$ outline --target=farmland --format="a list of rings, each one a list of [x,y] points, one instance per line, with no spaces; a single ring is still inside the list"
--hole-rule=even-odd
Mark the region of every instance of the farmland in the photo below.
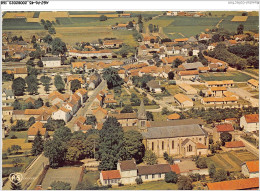
[[[200,74],[201,79],[205,81],[213,81],[230,80],[234,80],[236,82],[244,82],[250,80],[248,79],[252,79],[252,77],[246,74],[235,71],[234,72],[220,73],[214,73]]]
[[[3,146],[2,151],[4,152],[8,151],[6,150],[13,145],[17,145],[21,146],[22,150],[22,151],[26,151],[31,150],[32,144],[33,143],[28,143],[24,142],[27,140],[25,139],[7,139],[3,140]]]
[[[18,18],[14,19],[3,19],[3,24],[2,22],[3,30],[42,30],[43,28],[43,26],[38,23],[26,22],[26,19],[24,18]]]
[[[206,159],[209,165],[209,163],[214,163],[216,167],[216,168],[220,168],[231,171],[240,171],[241,169],[241,164],[246,161],[253,160],[257,160],[258,158],[254,155],[251,153],[247,151],[229,151],[231,152],[220,153],[222,154],[217,154],[211,157],[206,158]]]

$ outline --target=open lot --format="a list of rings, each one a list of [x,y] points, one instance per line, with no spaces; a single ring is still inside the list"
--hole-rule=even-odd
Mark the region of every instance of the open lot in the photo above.
[[[56,169],[52,169],[50,168],[47,172],[45,177],[42,183],[42,188],[46,191],[53,181],[61,181],[66,182],[71,184],[71,189],[73,190],[75,189],[80,177],[81,169],[81,167],[63,167]]]
[[[213,156],[206,159],[208,163],[212,163],[211,162],[215,164],[216,168],[221,168],[230,171],[240,171],[241,169],[241,164],[246,161],[255,160],[259,159],[254,155],[251,153],[247,151],[231,151],[229,152],[222,153],[220,154],[216,154]]]
[[[139,185],[133,185],[118,187],[114,187],[110,189],[112,190],[176,190],[178,189],[177,184],[169,183],[164,182],[166,181],[155,181],[151,182],[147,182]]]
[[[250,80],[248,79],[252,79],[252,77],[246,74],[241,73],[236,71],[232,72],[220,73],[212,73],[200,74],[201,79],[205,81],[213,81],[230,80],[234,80],[236,82],[244,82]]]

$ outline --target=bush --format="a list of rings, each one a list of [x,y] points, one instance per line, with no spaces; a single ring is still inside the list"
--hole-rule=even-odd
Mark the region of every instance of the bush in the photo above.
[[[13,139],[17,139],[18,138],[14,135],[13,135],[9,138]]]
[[[166,160],[167,161],[169,157],[168,153],[166,152],[163,153],[164,160]]]
[[[139,177],[140,178],[136,178],[135,180],[137,184],[142,184],[143,182],[141,178]]]
[[[119,187],[124,186],[124,183],[123,185],[120,181],[118,184]]]
[[[169,172],[165,174],[165,182],[170,183],[177,183],[178,179],[178,177],[176,173],[174,172]]]
[[[175,80],[171,80],[167,83],[170,85],[176,85],[176,81]]]
[[[201,169],[203,168],[207,168],[207,166],[206,159],[204,158],[198,158],[200,159],[196,160],[196,166]]]
[[[2,154],[2,159],[8,159],[8,157],[6,153]]]

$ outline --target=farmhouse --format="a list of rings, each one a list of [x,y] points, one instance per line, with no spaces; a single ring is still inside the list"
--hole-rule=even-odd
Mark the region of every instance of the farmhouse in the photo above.
[[[71,57],[88,58],[106,58],[110,57],[111,59],[112,55],[112,51],[111,50],[107,50],[91,51],[82,51],[74,50],[70,50],[69,52],[69,56]]]
[[[14,100],[15,98],[13,91],[14,90],[8,89],[4,89],[2,93],[2,100]]]
[[[256,161],[248,161],[242,164],[241,168],[242,172],[243,175],[250,178],[254,178],[259,177],[259,162],[258,160]]]
[[[185,70],[198,70],[198,68],[203,67],[203,64],[200,62],[196,62],[192,63],[184,63],[177,67],[180,68],[181,68]]]
[[[224,93],[228,90],[227,89],[226,87],[211,87],[209,91],[210,91],[210,95],[214,96],[215,97],[223,97]]]
[[[79,71],[80,72],[84,71],[85,66],[84,68],[85,62],[73,62],[71,63],[72,69],[72,71],[75,72]]]
[[[182,83],[180,84],[178,84],[181,90],[183,90],[186,94],[191,95],[197,94],[197,90],[188,84]]]
[[[52,113],[52,119],[57,120],[63,120],[67,123],[72,118],[70,110],[69,110],[64,107],[62,107],[56,111]]]
[[[257,190],[259,187],[259,179],[258,177],[256,178],[243,179],[233,180],[223,181],[221,182],[207,183],[207,186],[209,190]]]
[[[167,11],[166,15],[169,16],[177,16],[178,14],[178,12],[176,11]]]
[[[196,165],[194,161],[189,160],[185,160],[185,161],[180,162],[173,165],[169,165],[171,166],[171,170],[177,174],[183,175],[185,176],[189,176],[187,175],[192,174],[199,173],[201,175],[208,175],[208,170],[207,168],[201,169],[199,169]],[[205,148],[205,145],[204,146]]]
[[[61,58],[59,57],[42,57],[43,66],[46,67],[60,67],[61,65]]]
[[[147,85],[147,86],[151,92],[160,93],[161,91],[161,86],[160,86],[158,81],[152,80],[148,82]]]
[[[205,84],[207,87],[233,87],[234,85],[234,81],[232,80],[225,80],[221,81],[206,81]]]
[[[174,97],[174,99],[176,102],[177,103],[182,107],[192,107],[193,105],[193,101],[187,96],[183,94],[176,94]]]
[[[201,99],[201,103],[205,105],[207,104],[211,105],[209,104],[236,104],[238,100],[236,97],[232,96],[233,97],[206,97]]]
[[[240,127],[246,132],[251,132],[259,130],[259,114],[247,114],[249,115],[245,115],[240,118]]]
[[[199,77],[199,73],[198,70],[194,70],[190,71],[181,71],[177,72],[176,79],[185,80],[190,80],[195,79]]]
[[[249,79],[251,80],[248,80],[247,84],[254,89],[258,89],[259,87],[259,81],[254,79]]]
[[[14,109],[14,107],[13,106],[9,106],[7,107],[2,107],[2,115],[6,116],[7,115],[12,116]]]
[[[123,42],[122,40],[105,40],[103,43],[103,47],[106,48],[120,48],[122,46]]]
[[[104,120],[107,116],[107,110],[102,108],[103,107],[98,107],[97,109],[93,110],[92,111],[93,115],[96,117],[98,123],[103,122],[104,122]]]
[[[215,141],[219,141],[220,138],[220,134],[224,132],[232,133],[234,130],[234,126],[233,128],[232,124],[226,123],[225,124],[221,124],[217,125],[213,128],[213,138]]]
[[[226,142],[225,145],[226,151],[234,150],[238,150],[245,149],[245,145],[244,144],[242,141],[233,141],[229,142]]]
[[[128,24],[123,24],[119,23],[120,24],[110,27],[114,30],[127,30]],[[104,45],[104,44],[103,43],[103,45]]]

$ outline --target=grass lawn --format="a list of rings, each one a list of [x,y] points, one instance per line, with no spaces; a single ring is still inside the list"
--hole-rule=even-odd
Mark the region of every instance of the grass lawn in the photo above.
[[[3,30],[42,30],[43,28],[43,26],[38,23],[26,22],[26,19],[24,18],[10,18],[6,19],[3,19],[3,24],[2,22]]]
[[[10,131],[8,137],[5,138],[10,139],[11,139],[11,138],[14,134],[17,138],[22,139],[27,139],[27,131]]]
[[[3,144],[2,151],[4,152],[8,151],[6,150],[13,145],[17,145],[21,146],[22,150],[22,151],[26,151],[31,150],[32,146],[32,143],[28,143],[24,142],[27,140],[23,139],[5,139],[4,141],[3,139]]]
[[[110,189],[112,190],[177,190],[178,188],[177,184],[169,183],[164,182],[166,181],[156,181],[152,182],[149,182],[138,185],[133,185],[118,187],[114,187]]]
[[[154,112],[152,113],[154,117],[154,121],[166,121],[167,119],[167,115],[162,115],[161,112]]]
[[[246,72],[251,73],[255,75],[259,76],[259,69],[249,68],[245,69]]]
[[[145,105],[145,109],[158,109],[159,107],[159,105]],[[139,109],[139,106],[132,106],[134,110],[135,109]]]
[[[200,74],[201,79],[205,81],[213,81],[230,80],[234,80],[236,82],[244,82],[250,80],[248,79],[252,79],[252,77],[246,74],[244,74],[236,71],[234,72],[218,73],[214,73]]]
[[[86,182],[90,185],[95,186],[93,185],[97,185],[97,181],[100,177],[100,175],[99,171],[90,171],[85,174],[84,175],[82,181],[83,183]]]
[[[178,85],[166,85],[164,86],[168,92],[172,95],[178,94],[179,93],[183,93],[181,89],[180,89]]]
[[[257,146],[257,142],[255,138],[248,136],[243,136],[241,137],[250,143],[256,146]]]
[[[241,164],[246,161],[250,160],[254,160],[258,159],[256,156],[251,153],[247,151],[229,151],[231,152],[227,152],[216,154],[214,156],[206,158],[208,164],[210,163],[214,163],[216,167],[216,168],[220,168],[231,171],[240,171],[241,169]]]

